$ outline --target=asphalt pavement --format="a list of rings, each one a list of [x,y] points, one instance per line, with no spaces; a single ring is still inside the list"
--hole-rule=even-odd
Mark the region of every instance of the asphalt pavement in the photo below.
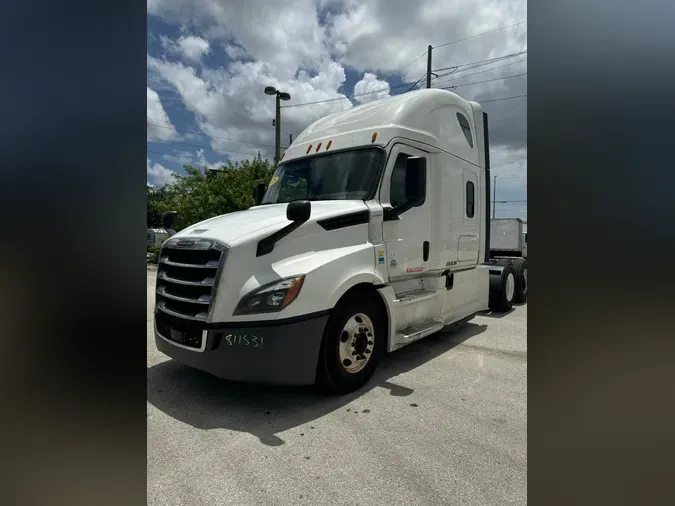
[[[323,397],[309,388],[266,387],[227,382],[181,365],[156,350],[152,329],[155,271],[148,268],[147,387],[148,505],[201,505],[351,505],[525,505],[527,496],[527,304],[505,315],[480,315],[460,330],[439,333],[385,356],[369,385],[357,393],[341,397]]]

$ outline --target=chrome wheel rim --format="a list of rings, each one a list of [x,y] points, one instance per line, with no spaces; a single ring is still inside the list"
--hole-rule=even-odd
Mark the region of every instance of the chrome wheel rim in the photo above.
[[[514,300],[513,299],[514,294],[515,290],[515,281],[513,273],[509,273],[507,277],[506,284],[506,296],[508,301]]]
[[[347,373],[355,374],[361,371],[365,368],[373,354],[375,340],[374,327],[372,321],[367,315],[361,313],[357,313],[350,318],[345,325],[339,337],[339,359],[342,367]]]

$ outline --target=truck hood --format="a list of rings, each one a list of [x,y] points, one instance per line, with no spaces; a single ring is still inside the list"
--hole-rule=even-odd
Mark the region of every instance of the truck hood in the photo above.
[[[209,219],[191,226],[177,233],[174,237],[197,236],[219,240],[228,245],[233,246],[246,241],[255,240],[268,235],[282,228],[290,223],[286,216],[287,203],[251,207],[247,210],[235,212]],[[308,223],[315,222],[320,219],[329,218],[369,209],[363,201],[332,200],[334,201],[313,201],[311,215]]]

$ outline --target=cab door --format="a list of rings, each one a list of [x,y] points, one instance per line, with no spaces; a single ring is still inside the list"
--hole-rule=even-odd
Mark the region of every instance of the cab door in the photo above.
[[[406,199],[405,184],[406,162],[409,157],[425,157],[427,166],[425,200],[420,204],[408,210],[397,217],[388,216],[386,211],[383,220],[383,240],[386,247],[386,261],[390,282],[400,278],[410,277],[428,270],[431,251],[431,192],[429,175],[431,158],[427,152],[402,144],[396,144],[391,150],[384,176],[380,198],[384,209],[393,208],[404,203]]]
[[[458,250],[458,264],[472,266],[478,263],[479,247],[480,211],[482,203],[479,193],[476,190],[478,185],[476,172],[469,170],[464,170],[464,176],[463,180],[464,186],[464,208],[462,220],[463,226],[462,232],[459,237]]]

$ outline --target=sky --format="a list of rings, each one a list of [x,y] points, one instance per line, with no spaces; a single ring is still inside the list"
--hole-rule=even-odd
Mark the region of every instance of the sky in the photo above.
[[[496,217],[527,217],[527,22],[526,0],[285,0],[147,0],[147,71],[147,183],[160,187],[173,179],[171,173],[184,173],[182,166],[216,167],[230,159],[234,161],[254,157],[258,152],[271,160],[274,154],[274,98],[263,94],[265,86],[273,86],[292,95],[281,111],[282,148],[288,146],[290,133],[295,137],[314,121],[330,113],[381,98],[406,92],[417,81],[424,87],[427,45],[432,45],[432,68],[437,76],[432,81],[432,87],[447,88],[465,98],[483,103],[490,120],[491,170],[496,177]]]

